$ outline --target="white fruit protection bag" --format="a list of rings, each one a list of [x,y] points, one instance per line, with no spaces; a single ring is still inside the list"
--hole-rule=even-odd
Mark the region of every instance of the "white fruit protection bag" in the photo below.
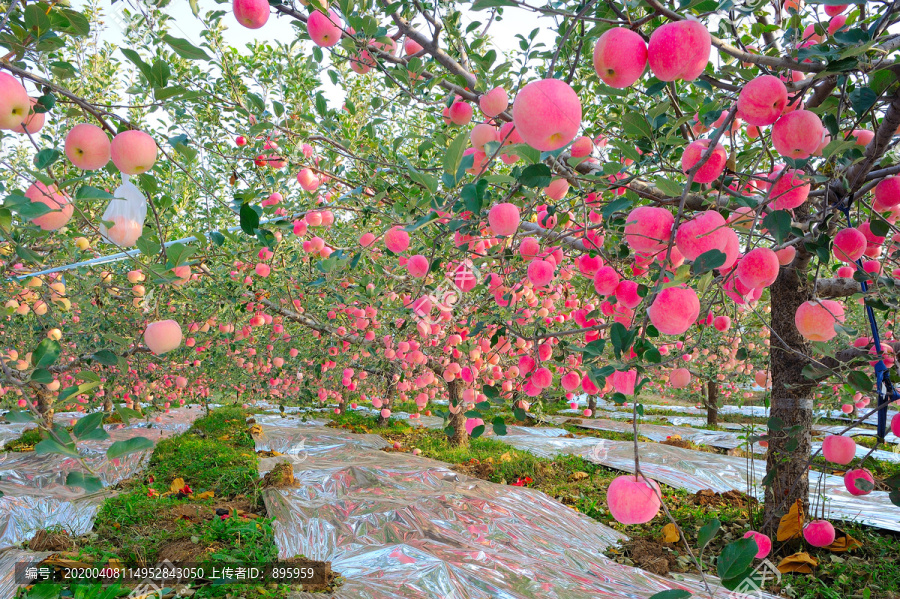
[[[112,227],[108,229],[102,222],[100,228],[102,235],[108,242],[125,248],[134,246],[137,240],[141,235],[147,212],[147,205],[146,200],[141,191],[131,182],[128,175],[122,174],[123,183],[114,191],[114,197],[110,202],[102,217],[102,221],[114,223]]]

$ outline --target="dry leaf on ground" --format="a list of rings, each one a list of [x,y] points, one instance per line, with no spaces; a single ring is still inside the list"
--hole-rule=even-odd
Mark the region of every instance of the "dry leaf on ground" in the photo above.
[[[812,573],[812,568],[818,566],[818,560],[812,557],[808,553],[800,552],[786,557],[778,564],[777,569],[782,573]]]

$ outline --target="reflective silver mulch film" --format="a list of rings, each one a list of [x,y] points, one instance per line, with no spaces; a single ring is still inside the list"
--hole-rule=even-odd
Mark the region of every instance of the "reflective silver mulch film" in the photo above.
[[[11,549],[0,550],[0,598],[7,599],[15,596],[18,588],[15,578],[15,566],[19,563],[26,563],[33,564],[38,562],[51,555],[51,552],[31,552],[13,548]]]
[[[721,492],[732,490],[748,492],[748,461],[744,458],[697,451],[654,443],[641,442],[639,446],[641,470],[647,476],[667,485],[695,492],[705,489]],[[560,454],[577,454],[591,462],[627,472],[634,472],[634,447],[632,442],[616,441],[585,437],[567,438],[530,434],[531,428],[518,428],[507,435],[495,438],[519,449],[528,451],[541,457],[551,458]],[[900,509],[891,503],[886,492],[876,491],[864,496],[851,496],[840,477],[828,475],[823,478],[823,489],[826,499],[826,517],[851,521],[900,532]],[[754,488],[760,499],[762,490],[761,480],[765,473],[765,463],[760,460],[752,460]],[[811,477],[811,485],[819,479]]]
[[[0,452],[0,490],[4,495],[0,499],[0,550],[29,540],[38,530],[53,526],[61,526],[73,535],[84,534],[91,529],[96,512],[108,492],[102,491],[88,495],[83,489],[64,486],[69,472],[83,470],[80,460],[57,454],[37,454],[33,452]],[[103,441],[89,441],[78,444],[80,455],[107,487],[136,474],[143,466],[150,452],[133,453],[114,460],[108,460],[104,452],[114,442],[141,436],[151,439],[154,443],[161,439],[186,430],[195,419],[203,414],[203,410],[195,407],[174,409],[160,416],[160,422],[132,421],[130,425],[118,424],[104,425],[111,438]],[[67,420],[71,415],[63,415]]]
[[[388,442],[376,435],[356,435],[337,429],[300,423],[288,427],[282,420],[279,426],[265,424],[257,442],[257,449],[276,449],[291,456],[262,459],[259,468],[264,473],[280,461],[293,462],[297,487],[265,490],[264,498],[269,514],[276,517],[276,538],[282,558],[302,554],[312,559],[328,561],[346,580],[334,596],[344,599],[568,598],[647,598],[664,589],[683,588],[704,597],[700,583],[689,579],[676,581],[612,562],[601,552],[622,535],[532,489],[494,484],[460,475],[443,463],[400,452],[381,452]]]

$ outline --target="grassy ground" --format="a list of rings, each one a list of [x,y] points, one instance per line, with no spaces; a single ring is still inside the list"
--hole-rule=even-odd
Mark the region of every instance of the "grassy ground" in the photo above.
[[[663,528],[669,521],[662,515],[644,525],[623,526],[612,518],[606,506],[606,489],[611,481],[622,474],[574,456],[560,456],[552,460],[542,459],[490,438],[472,439],[469,448],[450,448],[444,432],[411,427],[406,421],[391,419],[386,427],[378,427],[374,418],[351,412],[336,417],[332,425],[356,432],[375,432],[400,445],[399,451],[420,450],[424,456],[447,462],[460,472],[500,484],[523,484],[544,492],[562,503],[628,535],[632,541],[605,551],[611,559],[659,573],[696,571],[682,543],[664,543]],[[834,598],[873,599],[900,599],[900,571],[895,565],[900,549],[900,535],[849,523],[836,523],[839,528],[860,542],[861,546],[845,554],[794,544],[776,544],[775,554],[769,558],[775,563],[798,551],[805,551],[820,562],[811,574],[784,574],[778,583],[770,583],[769,590],[787,597],[802,599]],[[662,485],[662,493],[673,516],[685,534],[688,545],[697,555],[697,535],[700,528],[715,518],[721,522],[721,530],[703,553],[704,571],[715,575],[715,560],[707,556],[717,556],[727,543],[739,539],[759,521],[759,507],[753,499],[737,491],[724,494],[700,493],[694,494]],[[631,434],[584,430],[566,426],[571,434],[593,436],[617,440],[631,440]],[[880,464],[879,468],[893,468],[893,464]]]
[[[274,564],[278,559],[271,518],[266,517],[257,472],[257,457],[247,421],[247,413],[238,408],[221,408],[198,420],[185,434],[164,440],[157,444],[145,473],[120,485],[121,492],[103,503],[96,518],[93,531],[86,536],[72,540],[58,531],[46,531],[30,543],[49,544],[48,550],[64,550],[68,559],[95,564],[105,564],[113,560],[140,566],[153,566],[166,560],[184,564],[219,564],[227,562],[259,565]],[[261,585],[229,584],[200,586],[190,590],[193,597],[284,597],[294,590],[286,585]],[[77,597],[99,597],[99,585],[74,585],[66,591]],[[328,584],[305,590],[331,590],[335,581],[329,577]],[[122,594],[128,594],[130,589],[121,588]],[[118,591],[107,591],[110,598]]]

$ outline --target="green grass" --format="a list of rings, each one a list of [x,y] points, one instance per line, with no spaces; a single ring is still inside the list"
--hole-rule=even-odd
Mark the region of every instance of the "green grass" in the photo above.
[[[24,430],[20,437],[10,441],[3,447],[2,451],[16,452],[33,450],[35,445],[44,439],[39,428]]]
[[[155,565],[165,556],[184,555],[183,561],[197,564],[230,562],[260,565],[274,562],[278,558],[271,518],[232,515],[224,520],[215,514],[216,508],[239,508],[251,514],[261,506],[255,446],[247,422],[248,413],[238,408],[221,408],[198,420],[184,434],[161,441],[155,447],[142,481],[134,480],[122,487],[127,490],[109,498],[101,505],[91,535],[80,540],[79,556],[95,563],[105,563],[112,558],[131,564]],[[295,590],[286,585],[256,585],[228,584],[196,587],[194,598],[248,596],[272,598],[285,597]],[[112,599],[123,589],[103,590],[98,585],[74,585],[69,589],[76,597]],[[171,481],[182,477],[195,494],[205,491],[214,491],[214,497],[198,500],[170,493]]]

